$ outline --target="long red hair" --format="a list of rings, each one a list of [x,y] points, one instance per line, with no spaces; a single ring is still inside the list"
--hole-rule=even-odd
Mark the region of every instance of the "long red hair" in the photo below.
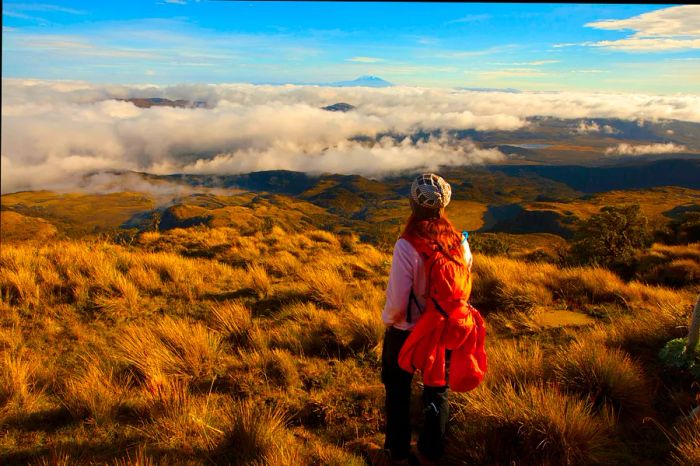
[[[412,212],[404,228],[402,235],[416,238],[437,243],[445,251],[460,247],[462,239],[462,235],[457,230],[447,217],[444,208],[438,209],[429,209],[418,205],[411,199]]]

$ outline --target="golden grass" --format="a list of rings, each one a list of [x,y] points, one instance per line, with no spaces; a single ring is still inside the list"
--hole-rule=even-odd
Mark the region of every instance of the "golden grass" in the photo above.
[[[562,465],[589,464],[615,464],[617,457],[613,433],[613,424],[610,418],[594,415],[589,405],[578,399],[560,392],[555,388],[537,384],[516,388],[506,383],[500,390],[492,391],[479,389],[465,397],[459,397],[455,404],[454,425],[450,435],[451,439],[448,454],[452,462],[466,461],[478,464],[515,464]]]
[[[248,275],[250,282],[250,287],[257,292],[259,296],[263,298],[268,296],[272,288],[272,281],[266,270],[263,266],[255,264],[248,267]]]
[[[302,269],[299,273],[299,278],[308,286],[310,295],[317,303],[331,308],[340,309],[351,297],[352,290],[345,278],[333,268],[318,263],[316,267]]]
[[[144,194],[127,192],[104,194],[60,194],[48,191],[36,191],[5,194],[0,198],[3,206],[12,208],[20,213],[30,212],[34,215],[38,214],[56,225],[58,229],[72,236],[92,233],[97,230],[106,231],[117,228],[136,214],[151,210],[154,206],[153,200]]]
[[[637,282],[626,283],[610,271],[597,267],[588,268],[584,267],[560,268],[552,264],[542,263],[527,263],[500,256],[477,256],[474,265],[475,274],[472,301],[476,307],[483,311],[530,312],[537,307],[560,306],[565,308],[586,310],[589,305],[609,304],[626,310],[655,309],[660,306],[674,305],[678,303],[690,302],[690,295],[686,292],[655,286],[650,286]]]
[[[700,418],[696,418],[680,422],[674,429],[671,460],[673,464],[680,466],[686,466],[700,464]]]
[[[565,389],[582,395],[591,402],[596,409],[605,409],[610,408],[618,415],[626,417],[640,418],[647,414],[651,406],[651,398],[650,388],[639,365],[632,360],[628,354],[616,348],[611,349],[589,341],[581,341],[574,343],[557,355],[554,370],[556,378]]]
[[[244,402],[236,404],[225,413],[224,418],[226,427],[219,445],[219,454],[235,465],[267,465],[294,466],[301,464],[298,449],[292,440],[290,434],[286,431],[284,414],[278,410],[258,406],[251,402]]]
[[[39,361],[32,359],[30,354],[26,351],[22,351],[14,352],[5,352],[0,360],[0,411],[17,410],[31,411],[39,402],[40,394],[36,386],[36,374],[39,368]]]
[[[544,353],[539,343],[519,340],[497,340],[487,345],[487,351],[489,366],[485,379],[485,384],[495,390],[507,383],[517,387],[535,383],[546,379],[548,370],[545,366]]]
[[[0,210],[0,230],[3,242],[28,241],[38,243],[55,239],[58,235],[58,231],[54,225],[43,219],[34,217],[30,217],[8,210]]]
[[[112,369],[101,368],[101,363],[97,356],[93,355],[92,357],[83,357],[81,373],[69,377],[64,381],[61,396],[62,402],[74,417],[78,419],[86,419],[99,425],[103,425],[113,420],[120,405],[126,396],[127,391],[126,380],[117,380]]]
[[[214,370],[220,357],[222,337],[198,323],[192,323],[185,320],[176,320],[166,316],[153,326],[132,325],[125,327],[123,336],[116,342],[120,352],[118,357],[131,366],[147,385],[157,389],[166,376],[182,377],[187,379],[210,377],[214,375]]]
[[[2,417],[12,422],[0,448],[23,455],[21,462],[62,461],[107,464],[196,464],[208,461],[220,464],[362,464],[350,445],[358,439],[381,443],[383,424],[383,388],[379,380],[379,359],[384,326],[380,318],[391,257],[349,235],[339,237],[325,231],[307,233],[268,223],[264,229],[196,228],[144,233],[131,248],[97,241],[64,241],[43,245],[4,244],[0,253],[0,342]],[[609,367],[629,372],[626,361],[632,355],[641,375],[655,368],[648,364],[668,338],[687,326],[689,291],[622,282],[605,270],[582,268],[562,269],[552,264],[536,264],[476,254],[473,302],[486,314],[490,331],[486,341],[490,367],[485,383],[471,394],[453,396],[455,434],[451,435],[452,462],[483,464],[577,464],[614,463],[620,454],[609,449],[638,435],[586,401],[592,394],[566,382],[581,375],[604,373],[603,381],[613,379]],[[591,329],[541,329],[533,317],[554,307],[588,312],[592,306],[609,306],[619,309]],[[35,436],[30,420],[59,409],[73,415],[66,420],[46,420],[47,428]],[[604,355],[605,362],[578,352],[565,367],[569,339],[589,342],[592,355]],[[506,339],[508,325],[529,336],[525,339]],[[102,453],[101,444],[114,445],[113,453]],[[89,449],[84,455],[75,453],[82,443]],[[39,436],[54,449],[39,447]],[[258,206],[261,210],[277,208],[272,204]],[[603,402],[615,406],[615,397]],[[645,358],[636,361],[641,348]]]
[[[214,327],[236,346],[242,346],[250,343],[251,334],[253,327],[253,321],[251,311],[241,302],[228,302],[213,304],[210,306],[213,318]]]

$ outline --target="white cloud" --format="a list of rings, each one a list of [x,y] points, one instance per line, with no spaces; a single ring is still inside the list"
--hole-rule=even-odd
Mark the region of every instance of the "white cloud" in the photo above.
[[[584,121],[580,121],[578,126],[575,130],[576,133],[580,134],[599,133],[601,129],[599,125],[594,121],[589,122]]]
[[[700,122],[700,96],[654,96],[630,94],[542,93],[479,92],[396,86],[382,89],[309,86],[258,86],[242,84],[155,86],[95,85],[83,82],[4,79],[2,85],[2,191],[48,188],[66,184],[77,173],[108,168],[163,173],[183,172],[206,173],[229,173],[274,168],[378,175],[400,169],[434,168],[436,164],[457,165],[497,161],[501,155],[497,151],[481,149],[469,141],[449,139],[445,133],[415,144],[401,135],[396,139],[380,138],[384,134],[410,135],[421,131],[474,129],[479,131],[520,129],[528,125],[526,118],[537,115],[579,119],[616,118],[631,120],[675,119]],[[208,108],[189,109],[161,107],[146,109],[115,99],[154,97],[206,102]],[[321,107],[343,101],[357,107],[348,113],[323,111]],[[372,144],[357,141],[356,135],[379,141]]]
[[[620,132],[609,125],[600,126],[597,122],[593,121],[587,122],[589,121],[581,120],[573,132],[577,134],[590,134],[595,133],[612,134],[616,134]]]
[[[636,156],[648,154],[664,154],[681,153],[688,149],[684,146],[671,143],[663,143],[640,145],[622,143],[614,147],[607,148],[605,152],[608,155]]]
[[[681,39],[657,37],[629,37],[631,38],[609,41],[600,41],[588,44],[593,47],[602,47],[617,50],[636,52],[643,52],[666,51],[688,49],[700,49],[700,38],[694,39]]]
[[[590,42],[579,44],[633,52],[647,52],[692,49],[700,49],[700,6],[694,5],[685,5],[656,10],[626,19],[613,19],[603,20],[587,23],[586,26],[598,29],[617,31],[634,31],[634,33],[624,39]],[[562,46],[569,44],[558,44]]]

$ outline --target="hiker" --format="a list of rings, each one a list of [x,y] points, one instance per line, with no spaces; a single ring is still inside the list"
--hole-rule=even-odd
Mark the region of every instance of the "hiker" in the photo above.
[[[461,333],[459,338],[466,341],[469,332],[481,338],[477,367],[468,367],[463,360],[461,366],[463,376],[460,382],[468,391],[481,381],[486,363],[483,351],[483,322],[478,315],[482,332],[471,332],[475,322],[466,303],[471,289],[471,273],[472,259],[466,233],[459,233],[445,215],[444,209],[450,201],[452,187],[437,174],[422,174],[414,180],[410,189],[410,203],[412,212],[403,232],[395,245],[382,318],[386,326],[382,354],[382,369],[381,376],[386,392],[385,406],[386,424],[384,451],[393,465],[434,464],[443,455],[445,431],[449,415],[448,398],[448,377],[451,355],[441,340],[448,332],[444,332],[448,314],[427,290],[429,286],[433,293],[444,293],[434,287],[439,280],[443,289],[449,289],[450,303],[458,304],[465,314],[459,316],[473,325]],[[413,371],[417,368],[422,370],[424,385],[422,398],[425,418],[416,448],[411,452],[410,396]],[[429,284],[436,274],[447,269],[446,261],[453,261],[451,279],[439,277]],[[438,263],[437,256],[443,261],[430,273],[423,269],[426,262],[433,266]],[[473,351],[477,342],[472,337],[469,351]],[[413,330],[417,330],[413,338],[409,339]]]

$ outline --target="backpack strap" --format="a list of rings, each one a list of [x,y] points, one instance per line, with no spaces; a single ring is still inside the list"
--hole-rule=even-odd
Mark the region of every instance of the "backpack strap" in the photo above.
[[[434,297],[431,297],[431,299],[434,304],[436,309],[444,318],[448,319],[450,317],[449,316],[439,303]]]
[[[411,287],[408,301],[406,311],[406,320],[409,324],[410,323],[412,322],[411,313],[411,305],[413,302],[422,314],[422,310],[419,303],[418,302],[412,287]]]

